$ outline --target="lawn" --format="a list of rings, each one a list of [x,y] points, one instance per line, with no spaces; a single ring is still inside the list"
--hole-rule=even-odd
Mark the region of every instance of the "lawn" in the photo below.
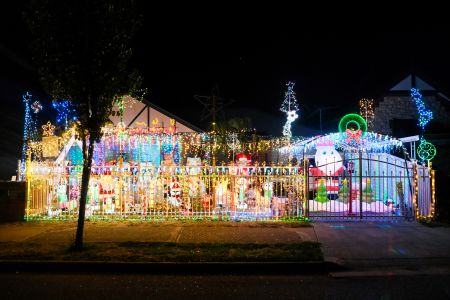
[[[307,242],[288,244],[246,244],[224,243],[220,244],[202,243],[198,244],[186,243],[159,243],[137,242],[105,243],[86,243],[84,251],[73,251],[65,245],[44,245],[35,243],[17,242],[0,243],[0,260],[36,260],[59,261],[105,261],[144,262],[273,262],[283,262],[323,261],[319,243]]]

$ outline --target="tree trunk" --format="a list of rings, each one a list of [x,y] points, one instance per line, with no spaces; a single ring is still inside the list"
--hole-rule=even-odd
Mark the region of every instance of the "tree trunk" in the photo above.
[[[79,204],[79,210],[77,230],[76,235],[74,247],[77,250],[81,250],[83,247],[83,235],[84,231],[85,211],[86,206],[87,194],[89,186],[89,182],[93,155],[94,143],[90,138],[89,141],[89,146],[86,145],[86,136],[83,139],[83,155],[84,159],[83,164],[82,179],[81,188],[81,192]],[[88,147],[88,151],[86,156],[86,147]]]

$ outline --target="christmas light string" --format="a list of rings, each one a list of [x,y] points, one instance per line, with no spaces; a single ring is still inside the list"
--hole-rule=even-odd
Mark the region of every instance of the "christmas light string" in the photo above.
[[[433,112],[426,108],[426,107],[421,94],[419,90],[412,87],[411,92],[411,96],[416,105],[418,112],[419,116],[418,123],[419,126],[422,130],[422,135],[425,130],[425,126],[433,119]]]
[[[371,129],[373,125],[373,121],[375,116],[374,112],[374,108],[373,106],[374,100],[372,99],[368,99],[364,98],[359,100],[360,114],[365,120],[367,124],[368,129]]]
[[[280,109],[281,111],[286,113],[287,117],[287,121],[283,127],[283,132],[282,132],[284,136],[289,138],[289,140],[292,136],[291,127],[292,122],[294,122],[298,117],[297,111],[299,110],[295,94],[295,92],[293,89],[295,83],[291,82],[287,82],[287,90],[285,93],[285,97]]]
[[[57,116],[56,120],[57,124],[64,124],[66,130],[69,126],[69,122],[72,122],[77,120],[77,115],[76,110],[74,106],[71,101],[64,99],[62,100],[53,100],[52,104],[53,108],[57,111]]]
[[[415,102],[419,116],[418,125],[421,129],[420,143],[417,151],[418,155],[422,162],[425,161],[431,161],[436,154],[436,150],[435,146],[431,143],[425,140],[424,136],[425,128],[429,122],[433,119],[433,114],[431,110],[427,109],[423,100],[421,94],[419,90],[415,88],[411,88],[411,99]]]

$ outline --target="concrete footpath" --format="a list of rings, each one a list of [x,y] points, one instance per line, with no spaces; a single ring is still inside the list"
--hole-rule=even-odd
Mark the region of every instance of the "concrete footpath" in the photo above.
[[[325,262],[336,264],[345,268],[347,272],[333,272],[333,276],[358,276],[359,272],[370,273],[374,275],[387,273],[406,274],[450,273],[450,227],[436,227],[432,228],[412,222],[389,223],[367,222],[314,223],[309,227],[286,223],[223,222],[172,222],[109,222],[86,223],[85,242],[164,242],[187,243],[262,243],[276,244],[297,243],[305,241],[320,242]],[[64,222],[24,222],[20,223],[0,223],[0,243],[6,244],[15,242],[53,245],[70,244],[74,239],[76,224]]]

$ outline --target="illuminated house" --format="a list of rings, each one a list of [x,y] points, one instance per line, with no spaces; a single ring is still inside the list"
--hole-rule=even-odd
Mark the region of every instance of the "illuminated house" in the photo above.
[[[343,116],[338,126],[339,132],[294,141],[287,138],[264,140],[253,134],[251,140],[239,140],[236,132],[214,133],[205,133],[190,124],[147,102],[139,102],[128,96],[120,105],[116,105],[110,118],[112,124],[102,128],[103,138],[95,144],[86,204],[86,217],[94,219],[127,218],[156,219],[183,218],[238,219],[260,220],[273,219],[302,219],[306,217],[360,218],[432,218],[434,214],[434,174],[432,169],[407,159],[405,149],[401,141],[375,132],[367,132],[367,124],[362,116],[353,113]],[[37,142],[27,164],[27,198],[26,219],[72,219],[77,216],[80,198],[82,151],[74,130],[68,130],[60,136],[50,140],[59,140],[62,150],[59,155],[44,157],[39,149],[49,148],[47,141]],[[280,151],[280,165],[269,161],[257,161],[258,155],[267,151]],[[310,164],[312,155],[316,164]],[[227,160],[219,162],[219,156]],[[397,158],[398,151],[404,155]],[[54,137],[52,131],[47,137]]]
[[[123,114],[121,114],[118,103],[114,105],[110,118],[111,124],[105,127],[105,135],[101,142],[95,145],[94,156],[94,163],[101,164],[117,163],[121,154],[126,162],[130,161],[142,163],[148,163],[152,165],[160,165],[168,155],[179,164],[180,147],[179,143],[169,134],[176,133],[183,134],[196,133],[200,133],[201,129],[189,123],[161,108],[145,100],[139,101],[131,97],[125,97],[124,102]],[[74,166],[82,164],[81,142],[72,137],[61,150],[55,162],[59,164],[65,161]],[[137,145],[130,145],[129,141],[125,146],[117,135],[108,135],[108,131],[121,126],[127,129],[127,133],[130,133],[128,140]],[[147,136],[147,140],[143,139],[142,133]],[[135,138],[130,136],[134,134]]]

